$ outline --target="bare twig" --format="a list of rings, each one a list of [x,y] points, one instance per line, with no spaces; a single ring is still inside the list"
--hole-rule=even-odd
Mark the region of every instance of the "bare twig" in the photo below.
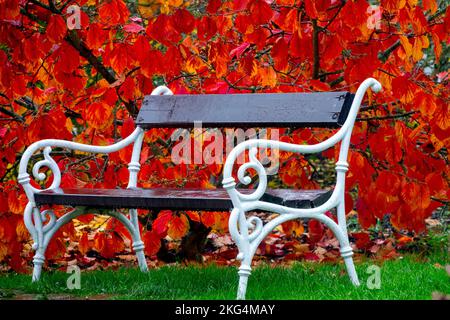
[[[320,60],[319,53],[319,48],[318,37],[320,30],[320,29],[317,24],[317,20],[313,18],[312,22],[313,30],[312,38],[313,52],[313,69],[312,78],[314,79],[318,79],[319,77]]]
[[[356,121],[376,121],[392,119],[400,118],[404,117],[408,117],[418,112],[416,111],[410,111],[410,112],[399,114],[394,114],[386,116],[376,117],[358,118],[357,117]]]

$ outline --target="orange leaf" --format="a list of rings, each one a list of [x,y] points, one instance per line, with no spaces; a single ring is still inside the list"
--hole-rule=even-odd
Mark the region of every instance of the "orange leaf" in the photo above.
[[[85,232],[83,232],[81,237],[80,238],[78,246],[78,248],[81,254],[84,255],[86,254],[90,247],[87,233]]]
[[[105,232],[99,232],[95,235],[94,240],[94,247],[97,252],[101,253],[106,245],[106,237],[104,233]]]
[[[212,227],[215,223],[215,213],[211,211],[205,211],[207,212],[202,212],[201,216],[201,220],[203,224],[207,227]]]
[[[85,114],[85,118],[89,125],[90,126],[96,129],[100,129],[101,130],[107,127],[112,124],[113,118],[112,111],[112,107],[102,102],[94,102],[87,107]]]
[[[289,221],[282,224],[282,226],[283,232],[291,236],[299,236],[303,234],[304,232],[304,227],[302,222],[301,221],[293,220],[294,221]]]
[[[63,257],[66,250],[66,247],[63,240],[59,237],[53,237],[50,241],[46,251],[46,258],[50,260],[52,260],[59,259]]]
[[[198,212],[196,211],[186,211],[186,213],[191,220],[193,221],[200,222],[200,217]]]
[[[187,218],[183,213],[182,215],[178,216],[172,216],[172,217],[169,222],[168,234],[172,239],[176,240],[180,239],[186,234],[189,229],[189,222]]]
[[[411,57],[412,55],[413,47],[409,41],[409,40],[406,36],[400,35],[399,38],[401,44],[406,54],[407,58]]]
[[[24,194],[19,195],[17,191],[12,191],[8,194],[8,198],[9,210],[13,213],[18,214],[22,214],[25,208],[25,206],[27,202],[27,200]]]
[[[413,209],[425,209],[429,206],[431,201],[430,196],[430,192],[428,186],[424,184],[419,184],[414,182],[410,182],[405,184],[402,188],[401,195],[402,199]]]

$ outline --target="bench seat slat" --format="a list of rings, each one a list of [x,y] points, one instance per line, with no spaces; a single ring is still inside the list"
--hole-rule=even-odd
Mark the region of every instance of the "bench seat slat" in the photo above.
[[[228,210],[232,208],[232,203],[225,189],[181,189],[165,188],[143,189],[86,189],[64,188],[66,189],[48,190],[35,194],[35,200],[37,205],[53,204],[59,205],[80,206],[86,206],[100,208],[135,208],[158,209],[187,210]],[[317,206],[325,202],[331,195],[331,190],[301,190],[279,189],[268,189],[262,200],[278,204],[296,208],[309,208]],[[239,189],[240,192],[249,194],[254,191],[249,189]]]
[[[251,127],[328,127],[333,128],[342,126],[347,117],[354,95],[347,92],[315,92],[313,93],[275,93],[231,94],[169,95],[163,96],[151,95],[145,97],[136,121],[137,125],[147,129],[156,127],[173,128],[192,128],[195,122],[201,122],[203,127],[211,127],[215,128],[230,127],[246,128]]]

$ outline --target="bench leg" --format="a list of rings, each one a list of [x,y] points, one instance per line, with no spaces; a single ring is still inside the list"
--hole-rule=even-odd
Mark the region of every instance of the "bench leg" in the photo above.
[[[239,276],[239,282],[238,286],[237,299],[240,300],[245,300],[248,278],[250,276],[251,272],[251,268],[250,266],[243,263],[240,267],[238,272]]]
[[[132,225],[134,229],[134,231],[132,234],[133,241],[132,246],[134,251],[135,251],[138,262],[139,267],[142,272],[147,272],[148,270],[147,263],[145,258],[144,249],[145,248],[144,244],[141,239],[139,229],[139,227],[137,209],[131,209],[129,210],[130,216],[130,220]]]
[[[337,209],[338,223],[341,235],[343,236],[339,237],[341,250],[340,248],[341,257],[343,257],[346,268],[351,281],[355,286],[359,286],[359,282],[357,274],[355,268],[352,256],[353,256],[353,251],[350,245],[348,235],[345,213],[345,203],[343,198],[342,201],[338,204]]]
[[[340,251],[345,263],[346,269],[351,281],[355,286],[359,286],[360,285],[352,257],[353,256],[353,252],[352,247],[348,246],[347,247],[343,247]]]
[[[31,202],[29,202],[26,207],[24,213],[24,222],[26,227],[32,236],[33,242],[32,249],[36,251],[33,260],[33,268],[32,281],[37,282],[40,278],[42,270],[42,267],[45,261],[45,256],[46,246],[44,242],[44,229],[47,228],[43,226],[43,218],[39,208]]]
[[[132,247],[133,245],[133,250],[135,251],[138,262],[139,267],[142,272],[147,272],[148,270],[144,252],[144,243],[141,241],[134,241]]]
[[[254,253],[251,249],[249,229],[249,225],[246,218],[244,213],[239,210],[240,209],[234,208],[231,212],[229,220],[229,226],[230,234],[233,240],[237,245],[239,249],[239,253],[236,259],[241,261],[241,265],[238,270],[239,280],[237,295],[238,300],[245,300],[248,279],[251,273],[251,264],[254,254]],[[253,218],[250,218],[250,221],[253,221]]]
[[[45,261],[45,256],[43,250],[40,250],[38,249],[35,254],[33,260],[33,267],[32,282],[35,282],[39,281],[41,275],[42,269],[42,267]]]

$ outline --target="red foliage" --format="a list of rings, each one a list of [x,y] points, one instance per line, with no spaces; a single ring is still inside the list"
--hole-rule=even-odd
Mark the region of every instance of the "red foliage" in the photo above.
[[[426,218],[449,197],[449,175],[446,154],[449,142],[448,71],[426,73],[419,63],[425,52],[437,62],[442,54],[442,44],[449,42],[450,9],[438,8],[438,1],[381,1],[383,15],[374,30],[370,25],[372,17],[366,1],[271,1],[255,0],[233,1],[210,0],[206,8],[196,8],[184,1],[155,2],[147,5],[137,4],[137,12],[130,13],[124,0],[63,3],[81,5],[81,28],[69,32],[66,24],[67,12],[42,1],[42,5],[15,0],[2,0],[0,6],[0,213],[0,261],[5,261],[14,269],[21,270],[24,264],[22,252],[29,241],[21,221],[26,199],[16,180],[18,159],[26,147],[39,139],[58,138],[99,145],[111,144],[118,136],[126,137],[134,128],[130,115],[157,83],[165,82],[176,93],[293,92],[335,90],[355,90],[363,78],[374,77],[382,83],[383,91],[375,96],[370,95],[354,131],[347,184],[347,190],[359,190],[355,205],[361,227],[368,228],[389,213],[394,228],[419,232],[424,231]],[[154,129],[146,133],[141,160],[140,186],[213,187],[220,183],[221,166],[174,165],[166,146],[172,130]],[[132,150],[128,148],[106,159],[99,157],[81,163],[77,160],[84,154],[54,157],[65,173],[63,183],[70,186],[107,187],[126,186],[128,178],[127,164]],[[190,228],[189,220],[199,222],[219,232],[227,231],[227,213],[192,213],[161,211],[153,223],[152,229],[143,235],[148,255],[154,255],[159,248],[161,237],[182,238]],[[281,152],[280,182],[288,187],[316,188],[318,183],[311,180],[313,172],[306,160]],[[107,258],[124,249],[121,231],[97,232],[92,244],[83,232],[78,249],[84,255],[91,247]],[[329,136],[330,132],[305,129],[283,136],[280,140],[298,143],[315,143]],[[308,231],[310,243],[319,243],[325,232],[320,223],[310,221]],[[64,232],[50,244],[49,255],[57,258],[65,249]],[[282,225],[292,237],[304,233],[299,224]],[[364,233],[357,237],[357,246],[367,247],[367,238]],[[346,212],[354,210],[352,198],[346,197]],[[333,151],[323,153],[323,157],[334,157]]]

